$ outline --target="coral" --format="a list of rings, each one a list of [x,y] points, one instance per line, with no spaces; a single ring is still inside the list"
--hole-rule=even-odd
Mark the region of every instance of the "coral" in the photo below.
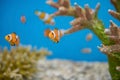
[[[109,13],[114,17],[119,20],[120,20],[120,13],[116,12],[112,10],[109,10]]]
[[[109,10],[109,12],[113,17],[114,17],[120,21],[120,0],[111,0],[111,2],[114,6],[116,10],[117,11]]]
[[[101,41],[102,42],[102,46],[101,47],[97,47],[99,48],[101,52],[105,53],[108,57],[109,70],[112,78],[114,80],[120,80],[120,72],[117,70],[120,63],[120,45],[119,47],[120,43],[120,30],[118,26],[114,23],[113,23],[111,19],[110,24],[110,29],[105,29],[105,25],[104,27],[103,23],[97,16],[98,11],[100,7],[100,4],[97,4],[96,8],[93,10],[87,5],[86,4],[84,8],[80,7],[76,2],[73,7],[72,5],[71,7],[70,2],[70,0],[58,0],[58,2],[54,2],[53,0],[48,0],[47,3],[48,4],[55,8],[57,8],[57,11],[50,15],[53,17],[60,16],[60,15],[67,16],[73,16],[75,19],[72,21],[70,23],[72,27],[71,28],[64,31],[64,35],[74,33],[72,32],[80,31],[82,29],[89,29],[95,33]],[[111,2],[114,6],[116,10],[116,11],[111,10],[109,9],[108,11],[112,16],[118,20],[120,20],[120,0],[111,0]],[[116,70],[116,67],[117,67],[117,68]]]
[[[104,45],[103,43],[101,47],[97,47],[101,50],[100,51],[108,55],[110,62],[109,60],[110,65],[109,63],[110,66],[109,67],[111,74],[111,75],[113,79],[114,80],[119,80],[120,78],[120,72],[118,72],[115,68],[119,65],[120,59],[120,29],[115,23],[114,24],[112,20],[110,20],[110,28],[109,29],[105,29],[105,32],[107,36],[108,36],[110,41],[114,43],[115,44],[108,45]]]
[[[64,15],[75,16],[77,16],[73,14],[75,14],[75,9],[74,8],[70,6],[70,4],[69,0],[58,0],[58,2],[56,3],[52,1],[54,0],[48,0],[46,3],[57,9],[58,9],[58,11],[50,15],[53,17],[55,16]]]
[[[0,80],[21,80],[32,79],[37,75],[35,75],[38,70],[39,72],[39,69],[37,67],[37,63],[39,59],[43,59],[46,55],[49,55],[49,53],[46,49],[42,49],[38,51],[35,49],[31,50],[30,47],[25,47],[19,46],[21,47],[13,48],[9,51],[7,48],[3,48],[5,49],[1,52],[0,53]]]
[[[116,70],[120,71],[120,66],[118,66],[117,65]]]
[[[101,45],[103,46],[99,47],[100,51],[105,53],[108,54],[112,53],[115,52],[113,53],[120,52],[120,29],[116,24],[111,21],[110,22],[110,29],[105,29],[106,36],[107,34],[109,38],[109,39],[114,42],[114,44],[109,46]]]

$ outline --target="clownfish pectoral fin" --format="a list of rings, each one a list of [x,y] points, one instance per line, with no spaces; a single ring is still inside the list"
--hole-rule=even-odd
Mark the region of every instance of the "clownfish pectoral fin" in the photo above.
[[[56,41],[56,43],[59,43],[59,41]]]
[[[9,44],[12,46],[15,46],[15,44],[13,43]]]
[[[16,42],[16,46],[18,46],[20,42],[20,41],[19,37]]]
[[[46,29],[44,32],[44,36],[47,36],[47,38],[51,30],[50,29]]]
[[[58,41],[52,41],[57,44],[58,43],[60,42]]]
[[[58,32],[58,28],[55,28],[54,31],[57,32]]]

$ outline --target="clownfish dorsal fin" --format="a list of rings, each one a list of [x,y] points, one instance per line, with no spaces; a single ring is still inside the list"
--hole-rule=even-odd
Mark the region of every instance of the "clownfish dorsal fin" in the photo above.
[[[16,35],[16,32],[13,32],[11,33]]]
[[[55,32],[58,31],[58,28],[55,28],[54,30]]]
[[[55,30],[57,30],[59,29],[55,27]]]
[[[51,31],[50,29],[46,29],[44,32],[44,36],[47,36],[48,38],[48,36]]]

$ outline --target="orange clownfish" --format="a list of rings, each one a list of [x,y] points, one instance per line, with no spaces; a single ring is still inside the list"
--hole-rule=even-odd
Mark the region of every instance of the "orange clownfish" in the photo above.
[[[56,29],[52,30],[48,29],[46,31],[45,29],[44,35],[51,39],[52,41],[58,43],[59,42],[61,37],[63,36],[63,32],[60,30]]]
[[[35,11],[35,14],[42,20],[47,24],[55,25],[54,24],[54,19],[48,14],[43,12],[37,11]]]
[[[18,46],[20,41],[18,35],[15,35],[17,34],[13,32],[13,33],[6,35],[5,38],[10,44],[12,46],[16,46],[14,45]]]

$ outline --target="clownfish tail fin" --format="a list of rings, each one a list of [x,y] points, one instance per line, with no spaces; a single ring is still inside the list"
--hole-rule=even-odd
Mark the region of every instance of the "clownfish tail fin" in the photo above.
[[[63,35],[64,35],[66,30],[62,30],[64,29],[60,30],[63,37]]]

